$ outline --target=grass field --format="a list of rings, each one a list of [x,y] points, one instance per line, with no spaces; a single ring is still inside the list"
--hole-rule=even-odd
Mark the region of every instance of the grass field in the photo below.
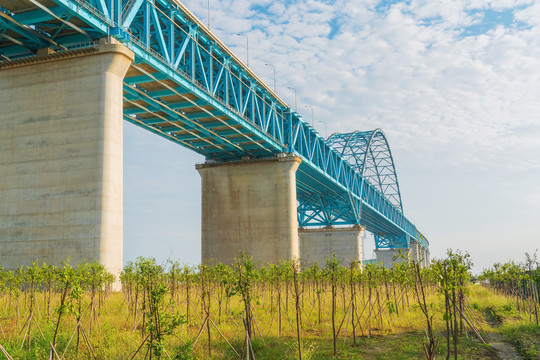
[[[62,359],[203,359],[229,359],[246,358],[245,299],[241,289],[222,286],[224,282],[206,281],[194,277],[191,282],[179,278],[174,287],[164,287],[163,298],[155,303],[160,306],[152,312],[151,294],[156,294],[159,288],[124,288],[124,292],[90,291],[88,287],[72,287],[62,300],[62,285],[49,292],[43,285],[31,291],[14,287],[3,287],[0,296],[0,359],[48,359],[51,355],[51,344],[57,342],[51,358]],[[344,282],[336,282],[335,297],[334,330],[332,324],[332,287],[329,281],[313,282],[305,278],[299,284],[299,325],[297,330],[296,301],[293,281],[279,282],[254,281],[249,287],[252,359],[298,359],[298,333],[300,338],[303,359],[425,359],[423,345],[426,341],[426,320],[411,286],[390,281],[389,273],[365,287],[364,272],[352,288]],[[497,334],[516,347],[524,359],[540,359],[540,330],[530,320],[526,311],[517,308],[515,300],[478,285],[468,285],[465,290],[468,320],[484,339],[489,333]],[[434,337],[438,342],[436,358],[445,359],[447,348],[444,298],[434,285],[426,284],[428,311],[433,320]],[[498,359],[494,349],[481,341],[470,326],[463,324],[463,332],[458,341],[458,359]],[[163,338],[161,355],[155,355],[147,340],[152,332],[151,326],[161,327]],[[334,331],[336,335],[336,355],[333,347]],[[352,298],[356,309],[352,317]],[[354,333],[352,318],[356,319]],[[179,320],[173,327],[172,319]]]

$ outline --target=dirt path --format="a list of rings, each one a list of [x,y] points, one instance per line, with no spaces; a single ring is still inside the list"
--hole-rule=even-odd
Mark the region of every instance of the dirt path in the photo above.
[[[501,334],[495,332],[491,332],[486,334],[486,340],[496,351],[498,357],[502,360],[524,360],[517,352],[514,346],[513,346],[507,341],[504,338]],[[503,321],[501,317],[494,313],[492,309],[487,309],[483,314],[486,321],[492,328],[497,329],[502,325]]]
[[[503,339],[502,335],[495,333],[486,334],[486,339],[489,343],[496,351],[498,357],[502,360],[523,360],[523,358],[519,355],[514,347]]]

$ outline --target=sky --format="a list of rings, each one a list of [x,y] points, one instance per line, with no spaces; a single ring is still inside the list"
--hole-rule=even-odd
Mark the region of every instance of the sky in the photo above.
[[[183,4],[191,11],[239,57],[249,63],[251,69],[272,88],[274,83],[272,64],[275,69],[275,85],[279,96],[294,108],[296,88],[297,111],[309,122],[312,108],[315,127],[324,137],[336,132],[366,131],[380,128],[385,132],[393,155],[405,214],[429,239],[432,258],[443,258],[448,248],[466,250],[471,256],[477,273],[497,262],[524,261],[526,252],[533,253],[540,244],[540,4],[532,0],[445,0],[441,1],[309,0],[210,0],[210,20],[208,16],[208,0],[182,0]],[[194,165],[205,161],[201,156],[125,122],[124,137],[124,258],[128,262],[139,256],[153,256],[159,260],[172,259],[191,265],[200,262],[201,193],[199,176]],[[373,245],[368,238],[365,258],[371,258]]]

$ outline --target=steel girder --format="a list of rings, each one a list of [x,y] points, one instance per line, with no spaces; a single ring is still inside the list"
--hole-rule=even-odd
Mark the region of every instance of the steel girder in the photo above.
[[[420,246],[425,249],[429,249],[429,244],[427,240],[421,233],[417,233],[417,236],[413,238],[405,234],[401,236],[389,235],[374,235],[375,245],[377,249],[388,248],[408,248],[412,240],[417,241]]]
[[[375,234],[374,237],[375,241],[375,245],[377,249],[381,249],[385,248],[389,249],[394,248],[408,248],[410,241],[410,237],[405,234],[400,236],[390,235],[379,235]]]
[[[297,197],[299,204],[298,209],[299,227],[314,226],[321,226],[323,227],[356,224],[358,219],[354,214],[354,208],[351,204],[350,194],[347,192],[343,192],[339,195],[326,193],[312,194],[300,191]]]
[[[369,231],[397,235],[407,234],[415,238],[419,233],[416,228],[391,201],[384,196],[384,188],[370,183],[355,166],[346,161],[343,153],[335,149],[268,87],[179,2],[172,0],[0,0],[0,62],[36,55],[38,49],[46,47],[58,52],[84,47],[95,47],[98,39],[109,36],[116,38],[135,53],[135,63],[129,70],[124,83],[124,119],[199,153],[214,161],[231,161],[247,157],[256,158],[272,157],[282,153],[292,153],[303,159],[296,176],[301,223],[307,225],[342,225],[363,223]]]

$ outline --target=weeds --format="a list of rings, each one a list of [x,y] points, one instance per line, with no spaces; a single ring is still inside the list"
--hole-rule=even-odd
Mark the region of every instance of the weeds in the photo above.
[[[374,264],[362,269],[354,264],[342,268],[338,259],[330,258],[324,269],[315,264],[300,270],[298,262],[286,262],[259,268],[245,253],[233,267],[208,263],[195,268],[171,262],[161,265],[153,259],[139,259],[134,263],[127,264],[121,276],[123,293],[110,293],[110,284],[115,280],[98,264],[83,264],[73,268],[69,264],[59,269],[45,265],[11,271],[0,271],[0,343],[11,357],[31,359],[57,358],[102,359],[124,358],[225,359],[245,358],[270,359],[305,359],[401,358],[418,358],[423,356],[422,341],[425,337],[426,317],[423,311],[427,309],[433,339],[444,336],[445,324],[443,317],[446,307],[443,293],[437,294],[438,285],[433,271],[420,269],[404,263],[385,269]],[[509,302],[492,304],[492,316],[501,316],[506,326],[507,319],[519,316],[514,295]],[[458,326],[452,321],[454,329],[459,329],[459,317],[461,313],[484,311],[488,303],[476,286],[472,292],[470,309],[451,311],[457,316]],[[460,337],[456,344],[460,355],[471,359],[487,350],[480,345]],[[443,344],[435,353],[441,355],[449,348]],[[450,295],[449,300],[453,309],[454,300]],[[391,351],[398,355],[388,358]],[[478,321],[469,314],[470,321]]]

